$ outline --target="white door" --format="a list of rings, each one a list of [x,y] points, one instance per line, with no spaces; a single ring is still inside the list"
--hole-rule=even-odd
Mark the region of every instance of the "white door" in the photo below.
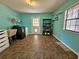
[[[32,34],[40,34],[40,19],[38,17],[34,17],[32,20]]]

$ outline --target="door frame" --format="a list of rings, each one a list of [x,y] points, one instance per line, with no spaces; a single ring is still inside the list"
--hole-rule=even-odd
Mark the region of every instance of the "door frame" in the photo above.
[[[38,18],[39,20],[39,33],[36,34],[40,34],[40,17],[35,17],[37,16],[31,18],[32,28],[32,34],[34,34],[33,29],[33,18]]]

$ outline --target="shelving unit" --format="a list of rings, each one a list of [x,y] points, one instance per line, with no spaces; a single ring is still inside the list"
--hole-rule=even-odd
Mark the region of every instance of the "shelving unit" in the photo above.
[[[0,52],[4,51],[5,49],[9,47],[9,42],[7,32],[7,30],[0,30]]]
[[[43,33],[41,34],[46,35],[51,35],[52,34],[52,30],[51,25],[52,27],[51,23],[51,19],[43,19]]]

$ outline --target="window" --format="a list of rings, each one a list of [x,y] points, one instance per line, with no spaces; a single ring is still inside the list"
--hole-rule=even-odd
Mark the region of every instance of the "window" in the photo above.
[[[65,24],[64,28],[67,30],[69,30],[79,32],[79,3],[71,7],[65,11],[65,20],[64,24]]]
[[[33,21],[33,26],[39,26],[39,18],[35,18],[34,16]]]

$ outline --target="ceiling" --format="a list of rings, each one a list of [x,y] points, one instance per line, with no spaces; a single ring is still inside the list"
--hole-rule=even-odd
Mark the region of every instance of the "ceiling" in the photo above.
[[[31,5],[26,2],[29,0],[0,0],[0,3],[2,3],[6,5],[14,10],[18,11],[18,12],[31,13],[46,13],[55,11],[60,5],[64,4],[67,0],[60,0],[62,1],[58,0],[31,0],[36,3]]]

